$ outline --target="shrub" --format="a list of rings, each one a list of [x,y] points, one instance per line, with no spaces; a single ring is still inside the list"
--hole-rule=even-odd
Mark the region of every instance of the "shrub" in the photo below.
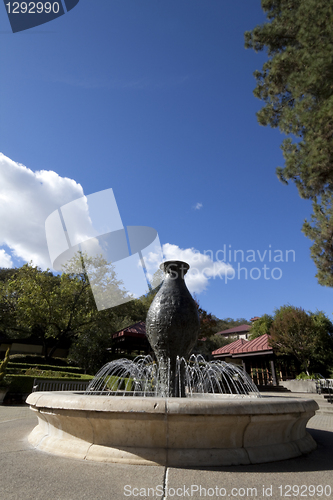
[[[59,371],[45,370],[41,370],[37,368],[29,368],[22,374],[28,375],[35,376],[33,377],[53,378],[57,377],[58,378],[63,378],[80,379],[82,375],[78,374]]]
[[[10,356],[10,362],[25,363],[30,364],[28,365],[43,364],[57,366],[61,366],[65,367],[70,366],[66,358],[57,358],[53,357],[47,360],[42,356],[36,355],[29,354],[31,355],[21,354],[15,354]]]
[[[296,380],[316,380],[320,378],[318,375],[314,374],[309,374],[309,375],[304,372],[301,372],[300,374],[296,376]]]
[[[31,368],[42,370],[50,370],[67,372],[74,373],[83,373],[83,369],[78,367],[70,366],[53,365],[33,363],[22,363],[9,361],[8,366],[8,370],[11,370],[12,374],[16,372],[13,370],[21,370],[19,371],[25,370]]]

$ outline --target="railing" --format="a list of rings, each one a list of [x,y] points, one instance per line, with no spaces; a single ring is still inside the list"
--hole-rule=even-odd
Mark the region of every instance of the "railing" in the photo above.
[[[41,379],[35,378],[33,384],[33,392],[40,391],[85,391],[90,381],[63,381],[55,380]]]
[[[327,398],[328,402],[333,403],[333,379],[326,379],[320,375],[320,379],[316,380],[316,390],[318,394],[325,394],[329,396]]]

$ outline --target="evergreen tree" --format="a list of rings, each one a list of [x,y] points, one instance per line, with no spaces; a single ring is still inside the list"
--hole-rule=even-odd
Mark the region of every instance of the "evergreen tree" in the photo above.
[[[324,193],[321,197],[320,202],[314,201],[313,204],[313,213],[311,216],[311,222],[305,221],[303,227],[303,231],[305,235],[315,242],[311,247],[311,256],[315,263],[318,271],[316,275],[319,283],[324,286],[333,286],[333,212],[332,195]]]
[[[288,136],[281,145],[286,165],[277,169],[279,179],[287,184],[291,179],[296,185],[301,197],[313,200],[314,214],[311,223],[305,221],[303,228],[304,234],[314,240],[312,255],[318,269],[317,277],[320,284],[333,286],[332,270],[333,252],[332,234],[333,230],[332,203],[333,199],[333,12],[333,0],[262,0],[261,5],[267,16],[267,22],[245,33],[245,46],[256,51],[268,50],[268,61],[264,63],[262,70],[254,73],[257,83],[254,94],[266,104],[256,115],[260,124],[278,128]]]

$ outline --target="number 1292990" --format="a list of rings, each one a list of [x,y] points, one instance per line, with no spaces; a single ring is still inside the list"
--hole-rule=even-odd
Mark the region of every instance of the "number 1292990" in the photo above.
[[[287,484],[282,486],[282,485],[278,486],[279,491],[281,497],[312,497],[316,496],[316,498],[321,497],[330,497],[332,492],[331,486],[327,485],[323,486],[324,485],[289,485]]]
[[[47,14],[52,13],[57,14],[60,9],[59,2],[36,2],[38,3],[32,2],[7,2],[6,6],[8,14],[20,14],[20,13],[24,14],[28,13],[29,14],[38,14],[45,13]]]

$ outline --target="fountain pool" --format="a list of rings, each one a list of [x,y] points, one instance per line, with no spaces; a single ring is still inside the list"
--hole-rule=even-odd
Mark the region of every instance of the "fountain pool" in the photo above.
[[[38,424],[29,437],[30,443],[40,450],[66,456],[95,461],[150,465],[183,466],[216,466],[268,462],[296,457],[313,450],[317,446],[306,430],[307,421],[313,416],[318,407],[316,401],[276,397],[266,397],[207,395],[190,398],[138,397],[89,395],[61,392],[36,392],[29,395],[27,402],[38,417]]]

